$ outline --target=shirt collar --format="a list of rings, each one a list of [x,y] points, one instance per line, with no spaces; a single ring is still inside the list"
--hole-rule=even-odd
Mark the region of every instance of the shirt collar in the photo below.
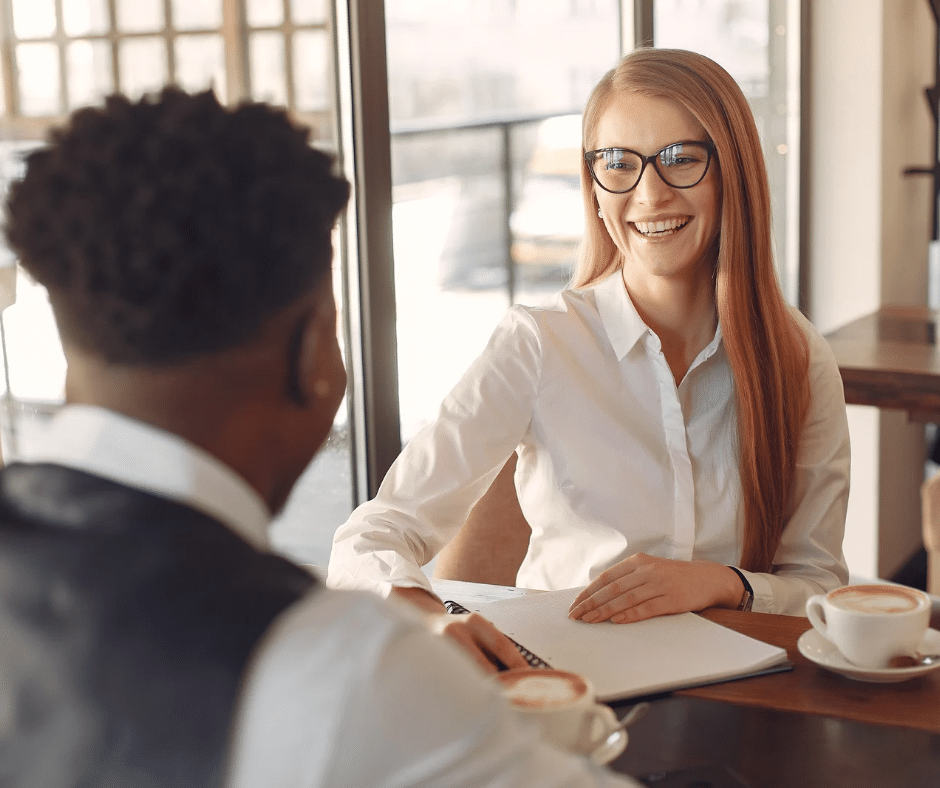
[[[84,471],[188,505],[222,522],[258,548],[268,549],[267,528],[271,520],[270,512],[260,495],[236,472],[203,450],[178,436],[106,409],[81,405],[69,405],[62,409],[34,445],[21,451],[16,459],[26,462],[48,462]]]
[[[609,340],[617,358],[622,360],[634,346],[649,330],[637,312],[624,285],[620,269],[617,270],[594,286],[595,297],[599,313]]]
[[[622,277],[621,269],[617,270],[594,286],[595,297],[598,311],[612,347],[618,359],[622,360],[643,337],[648,335],[656,336],[639,315],[628,293]],[[708,358],[715,353],[721,341],[721,327],[719,322],[713,339],[700,355],[700,361]]]

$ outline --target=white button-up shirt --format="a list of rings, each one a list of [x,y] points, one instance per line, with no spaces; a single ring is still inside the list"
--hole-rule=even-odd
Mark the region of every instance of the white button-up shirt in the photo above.
[[[443,638],[429,633],[415,611],[365,594],[320,590],[292,605],[276,619],[256,649],[247,675],[233,728],[233,752],[228,786],[232,788],[460,788],[494,786],[509,788],[571,788],[639,786],[635,781],[549,746],[513,712],[492,683],[484,679],[467,656]],[[257,493],[230,468],[183,439],[103,409],[69,405],[57,415],[44,441],[19,457],[19,461],[50,462],[82,470],[183,503],[216,518],[259,549],[268,549],[269,511]]]
[[[421,569],[456,533],[513,450],[519,451],[515,480],[521,508],[532,529],[530,547],[517,576],[520,586],[548,589],[584,586],[610,565],[638,552],[679,560],[703,559],[736,566],[740,559],[743,531],[733,382],[719,328],[677,387],[657,337],[640,319],[618,273],[585,290],[565,291],[543,308],[516,306],[509,310],[484,351],[444,401],[437,420],[415,436],[391,468],[375,499],[359,507],[335,536],[329,571],[330,585],[365,588],[387,594],[393,585],[430,587]],[[849,439],[841,377],[829,346],[803,315],[793,312],[808,340],[811,401],[802,432],[785,530],[770,574],[746,573],[755,594],[753,610],[802,615],[806,598],[848,581],[842,546],[849,482]]]

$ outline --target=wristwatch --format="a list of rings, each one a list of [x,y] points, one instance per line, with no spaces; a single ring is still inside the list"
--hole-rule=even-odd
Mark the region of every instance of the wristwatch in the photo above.
[[[752,608],[754,596],[752,587],[742,572],[735,567],[729,566],[739,577],[743,586],[743,593],[740,601],[736,609],[742,611],[749,612]]]

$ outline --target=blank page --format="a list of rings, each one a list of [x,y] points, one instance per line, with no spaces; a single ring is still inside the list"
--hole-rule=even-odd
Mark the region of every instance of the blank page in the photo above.
[[[629,624],[590,624],[569,619],[566,612],[581,589],[569,589],[560,591],[541,593],[479,605],[474,608],[504,632],[556,668],[576,672],[591,680],[600,699],[606,701],[719,681],[759,671],[786,661],[785,650],[743,635],[692,613],[665,616]]]

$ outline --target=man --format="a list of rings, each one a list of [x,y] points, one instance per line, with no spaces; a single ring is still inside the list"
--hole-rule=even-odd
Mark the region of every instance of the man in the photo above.
[[[330,280],[332,228],[348,197],[348,185],[282,112],[254,103],[227,110],[209,92],[192,96],[172,89],[137,103],[111,96],[103,108],[81,110],[28,160],[25,178],[10,190],[7,235],[23,266],[48,290],[68,362],[66,406],[56,418],[44,447],[0,472],[0,785],[18,788],[204,786],[571,786],[627,784],[604,770],[550,748],[521,724],[471,661],[415,616],[370,596],[325,590],[300,568],[270,553],[265,530],[327,434],[345,387]]]

